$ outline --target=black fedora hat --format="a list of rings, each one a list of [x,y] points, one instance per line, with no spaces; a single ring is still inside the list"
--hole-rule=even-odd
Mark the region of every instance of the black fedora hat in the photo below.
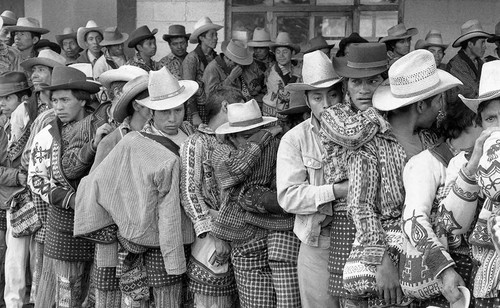
[[[149,38],[153,38],[158,31],[158,29],[154,29],[151,31],[147,25],[143,25],[135,30],[130,34],[130,37],[128,42],[128,46],[129,48],[133,48],[139,43],[144,40]]]
[[[335,70],[340,76],[350,78],[363,78],[378,75],[388,70],[388,62],[386,45],[382,43],[359,43],[351,45],[349,54],[345,57],[333,58],[333,66]]]
[[[56,66],[52,72],[51,85],[42,87],[43,90],[52,90],[50,91],[59,90],[81,90],[86,91],[92,94],[99,92],[100,88],[99,84],[95,82],[88,81],[87,77],[84,73],[79,70],[75,68],[64,66]]]

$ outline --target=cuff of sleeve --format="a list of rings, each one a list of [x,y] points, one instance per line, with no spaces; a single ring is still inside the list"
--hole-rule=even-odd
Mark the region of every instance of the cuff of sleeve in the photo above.
[[[67,209],[75,207],[73,206],[75,205],[71,206],[71,201],[72,197],[76,194],[73,192],[69,192],[65,197],[62,204],[63,208]]]
[[[445,269],[455,265],[455,263],[449,254],[440,247],[432,248],[426,260],[423,260],[428,267],[432,274],[434,278],[437,278]]]
[[[361,257],[361,262],[365,264],[376,265],[378,265],[382,264],[382,260],[386,251],[386,247],[384,246],[368,246],[363,248],[363,253]]]
[[[94,160],[96,152],[96,149],[93,148],[93,145],[94,139],[91,140],[83,146],[81,151],[82,157],[83,162],[87,164],[92,164]]]
[[[211,225],[212,223],[210,218],[204,218],[206,219],[199,220],[193,223],[194,227],[195,233],[197,237],[201,234],[206,233],[211,231]]]
[[[57,207],[62,208],[68,208],[66,207],[69,203],[69,200],[71,197],[72,192],[66,189],[58,187],[51,189],[49,196],[49,203]]]
[[[272,134],[269,132],[265,130],[260,130],[260,131],[251,136],[246,142],[258,144],[261,148],[269,142],[272,138]]]
[[[460,169],[459,174],[460,177],[468,184],[473,185],[477,184],[477,179],[475,174],[469,174],[464,163],[464,166]]]

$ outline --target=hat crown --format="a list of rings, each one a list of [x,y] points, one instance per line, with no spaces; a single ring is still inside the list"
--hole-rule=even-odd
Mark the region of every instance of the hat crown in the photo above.
[[[85,74],[76,68],[63,66],[58,66],[53,69],[51,81],[51,86],[61,85],[68,84],[76,82],[83,82],[87,80],[87,78]]]
[[[304,54],[303,63],[302,73],[303,83],[310,85],[316,85],[328,81],[335,79],[339,79],[341,77],[334,71],[332,63],[326,54],[319,50],[317,50],[312,52]]]
[[[235,39],[231,39],[225,49],[225,55],[229,58],[235,62],[239,64],[244,64],[241,62],[245,62],[251,55],[249,51],[244,42]]]
[[[57,62],[61,64],[61,65],[65,65],[66,61],[65,57],[57,53],[50,49],[43,49],[45,50],[41,50],[38,55],[37,58],[40,58],[52,60]],[[38,64],[33,64],[36,65]]]
[[[17,21],[16,26],[21,27],[27,27],[36,28],[40,28],[40,23],[36,18],[30,17],[20,17]]]
[[[231,34],[231,38],[235,40],[237,40],[245,43],[248,42],[248,32],[245,30],[233,30]]]
[[[431,91],[439,85],[440,80],[432,53],[426,50],[420,49],[421,50],[416,50],[402,57],[391,66],[389,70],[389,81],[392,94],[398,98],[412,97],[418,95]]]
[[[250,101],[243,103],[235,103],[227,105],[227,116],[229,125],[232,126],[244,127],[259,123],[263,121],[261,111],[255,99],[251,99]]]
[[[388,36],[392,36],[394,37],[406,35],[408,31],[406,27],[403,23],[401,23],[392,27],[387,30]]]
[[[279,32],[276,38],[275,43],[276,44],[292,44],[292,42],[290,36],[288,32]]]
[[[500,60],[496,60],[488,62],[483,64],[480,81],[479,88],[479,97],[484,96],[490,93],[500,91]]]
[[[151,71],[149,74],[149,79],[148,88],[150,96],[150,101],[157,101],[166,99],[174,97],[182,93],[185,89],[185,87],[180,85],[179,81],[175,77],[164,67],[157,71]]]
[[[97,28],[99,27],[95,21],[93,20],[89,20],[88,22],[87,20],[86,26],[83,28]]]
[[[425,40],[429,43],[439,44],[443,44],[443,41],[441,32],[433,29],[429,31],[425,38]]]
[[[309,41],[309,46],[310,48],[314,48],[323,46],[327,46],[328,44],[326,40],[323,36],[320,35],[313,38]]]
[[[146,75],[140,75],[132,79],[125,84],[122,89],[122,93],[125,94],[130,92],[131,91],[136,91],[138,87],[142,88],[138,90],[142,91],[141,92],[148,89],[149,79],[149,75],[145,74]]]
[[[92,64],[88,63],[74,63],[68,66],[69,67],[75,69],[82,73],[85,77],[85,79],[93,80],[93,75]]]
[[[175,24],[176,25],[170,25],[168,31],[168,35],[172,36],[176,35],[181,36],[186,36],[185,28],[183,25],[179,25]]]
[[[0,75],[0,88],[1,92],[5,92],[7,90],[12,91],[21,90],[27,87],[28,83],[26,75],[22,72],[16,71],[11,71],[1,74]]]
[[[1,15],[0,16],[0,17],[4,17],[12,19],[17,19],[17,18],[14,12],[9,10],[4,10],[6,11],[3,11]]]
[[[201,27],[206,25],[213,24],[212,20],[209,17],[205,16],[203,17],[195,23],[194,28],[195,30]]]
[[[467,34],[473,32],[479,31],[483,31],[482,25],[480,24],[479,20],[473,19],[474,20],[469,20],[464,23],[461,27],[461,33],[462,35]]]
[[[76,33],[74,29],[70,27],[67,27],[63,29],[63,31],[62,35],[75,34],[76,34]]]
[[[346,58],[347,58],[347,66],[351,68],[358,69],[363,69],[379,67],[388,65],[387,52],[386,45],[382,43],[355,43],[350,46],[349,53]]]
[[[255,27],[253,34],[252,41],[257,42],[269,42],[271,41],[271,37],[270,34],[265,28],[257,27],[256,29]]]

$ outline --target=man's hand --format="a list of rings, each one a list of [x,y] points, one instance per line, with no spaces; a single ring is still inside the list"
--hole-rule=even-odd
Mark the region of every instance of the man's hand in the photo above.
[[[198,113],[194,113],[193,115],[192,113],[192,123],[194,127],[198,127],[202,122],[202,120]]]
[[[384,299],[386,303],[391,305],[400,304],[402,300],[403,296],[402,291],[400,287],[399,281],[398,272],[396,268],[393,264],[387,252],[386,252],[382,260],[382,264],[377,266],[376,277],[376,281],[378,289],[380,299]]]
[[[275,137],[282,132],[282,127],[279,125],[275,125],[273,126],[267,127],[263,130],[265,130],[269,132]]]
[[[473,175],[476,174],[481,157],[483,154],[483,147],[485,142],[490,136],[493,132],[500,131],[500,127],[492,127],[494,128],[489,128],[481,132],[480,136],[477,138],[475,143],[473,152],[470,159],[469,160],[465,167],[466,170],[469,175]]]
[[[236,65],[231,71],[228,77],[231,81],[233,81],[240,77],[242,74],[243,70],[240,65]]]
[[[451,267],[449,267],[442,272],[440,276],[442,282],[441,291],[443,295],[448,301],[451,305],[459,300],[460,300],[463,295],[458,288],[458,286],[466,286],[461,276]]]
[[[348,180],[344,180],[344,181],[337,183],[333,184],[333,188],[335,197],[336,199],[341,198],[346,198],[348,193],[348,188],[349,184]]]
[[[102,125],[97,129],[93,143],[93,148],[96,149],[101,140],[108,134],[113,130],[113,127],[109,124],[107,123]]]
[[[217,238],[210,233],[209,232],[209,236],[211,236],[213,240],[214,238],[215,250],[216,258],[218,262],[222,264],[226,263],[230,256],[231,250],[231,249],[230,245],[226,242]]]

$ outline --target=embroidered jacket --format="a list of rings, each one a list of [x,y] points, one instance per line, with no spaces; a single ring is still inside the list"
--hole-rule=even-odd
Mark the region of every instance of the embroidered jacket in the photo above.
[[[186,58],[187,54],[181,57],[176,56],[172,53],[171,53],[166,56],[162,58],[159,62],[160,67],[165,67],[179,80],[183,79],[182,78],[182,63],[185,58]]]
[[[132,58],[128,60],[126,64],[129,65],[136,66],[141,68],[148,72],[151,71],[156,71],[160,69],[161,67],[158,62],[157,62],[152,59],[151,58],[150,63],[146,63],[146,61],[140,56],[138,52],[136,52],[135,56]]]
[[[11,46],[5,45],[7,47],[1,52],[0,53],[0,74],[5,72],[16,71],[23,71],[23,69],[20,65],[21,61],[21,57],[19,51],[15,48]]]

